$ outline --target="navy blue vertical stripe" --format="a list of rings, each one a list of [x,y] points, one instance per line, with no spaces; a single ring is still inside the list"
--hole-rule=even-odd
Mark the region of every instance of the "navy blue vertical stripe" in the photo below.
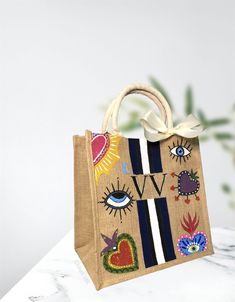
[[[143,174],[142,162],[141,157],[141,153],[140,148],[139,139],[128,139],[129,145],[129,151],[131,160],[132,168],[134,174]]]
[[[150,221],[148,206],[147,200],[140,200],[142,201],[137,201],[137,207],[139,219],[139,222],[141,237],[145,266],[147,268],[158,264],[157,262],[153,239],[152,235],[152,231]]]
[[[168,210],[166,198],[157,198],[159,199],[155,199],[155,205],[159,224],[162,246],[164,254],[165,260],[168,261],[172,260],[176,258],[174,251],[170,225]],[[163,171],[161,158],[160,143],[161,142],[148,142],[148,154],[150,170],[151,173],[159,173]]]
[[[138,200],[137,203],[137,208],[139,219],[139,224],[141,237],[142,245],[145,267],[149,267],[157,265],[157,261],[155,252],[153,239],[148,207],[147,200]],[[140,146],[139,139],[128,139],[129,145],[129,151],[132,165],[132,169],[134,174],[143,174]]]
[[[159,198],[154,200],[159,224],[162,246],[164,254],[165,260],[168,261],[175,259],[176,259],[173,244],[170,224],[168,210],[166,199],[167,198]]]
[[[149,142],[148,140],[147,144],[148,148],[148,154],[150,170],[150,173],[159,173],[163,171],[162,168],[161,156],[160,147],[160,142]]]

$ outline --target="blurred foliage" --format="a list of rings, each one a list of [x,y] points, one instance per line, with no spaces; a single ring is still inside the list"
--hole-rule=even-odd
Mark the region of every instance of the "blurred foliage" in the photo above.
[[[186,89],[185,96],[185,113],[186,115],[193,114],[194,112],[194,107],[193,94],[192,89],[191,87],[187,87]]]
[[[202,109],[196,108],[194,96],[192,87],[188,86],[185,91],[184,103],[184,118],[190,114],[194,114],[198,117],[200,121],[202,126],[206,129],[200,137],[200,142],[206,142],[210,140],[213,140],[221,146],[229,155],[235,168],[235,104],[228,115],[216,118],[209,118],[206,114]],[[123,131],[131,131],[135,130],[140,127],[139,119],[143,113],[143,109],[147,110],[151,109],[149,103],[143,100],[137,98],[133,98],[132,101],[137,107],[135,110],[131,109],[125,108],[125,112],[127,115],[127,122],[121,124],[120,129]],[[150,84],[154,87],[161,92],[168,102],[171,108],[173,115],[173,121],[177,124],[183,117],[178,115],[173,105],[169,94],[163,85],[154,77],[150,76],[148,79]],[[229,185],[231,184],[223,183],[221,186],[222,190],[227,196],[229,200],[229,204],[231,208],[235,210],[235,184]]]

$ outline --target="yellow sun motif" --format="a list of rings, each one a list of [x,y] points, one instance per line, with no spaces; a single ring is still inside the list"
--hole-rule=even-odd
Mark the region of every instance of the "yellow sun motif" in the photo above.
[[[118,148],[121,137],[122,136],[107,134],[109,133],[106,133],[102,134],[93,134],[93,137],[91,142],[92,146],[93,164],[94,162],[95,170],[95,176],[96,184],[98,184],[99,178],[101,175],[105,173],[105,174],[109,175],[111,170],[113,166],[120,158],[119,154],[118,153]]]

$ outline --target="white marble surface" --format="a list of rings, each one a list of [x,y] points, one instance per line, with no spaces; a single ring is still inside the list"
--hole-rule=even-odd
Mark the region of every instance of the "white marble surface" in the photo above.
[[[72,231],[66,236],[19,282],[17,283],[1,301],[4,302],[62,302],[105,301],[109,302],[122,301],[164,301],[183,302],[204,301],[208,302],[213,301],[226,302],[235,301],[235,229],[213,228],[212,233],[215,254],[161,271],[141,277],[110,287],[103,289],[98,292],[95,290],[82,264],[73,249],[73,233]]]

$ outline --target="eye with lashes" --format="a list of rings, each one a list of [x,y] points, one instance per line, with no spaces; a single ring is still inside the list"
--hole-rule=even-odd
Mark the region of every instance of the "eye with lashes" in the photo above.
[[[182,137],[180,141],[178,139],[176,143],[174,141],[172,146],[168,146],[170,154],[170,157],[172,157],[172,159],[175,159],[177,163],[179,161],[181,165],[182,159],[185,163],[191,156],[191,152],[193,148],[189,142],[185,140],[185,142]]]
[[[122,221],[123,212],[126,216],[128,210],[130,213],[132,206],[133,208],[133,196],[129,188],[124,184],[121,189],[120,186],[119,179],[117,179],[117,186],[115,187],[113,183],[111,184],[111,188],[106,187],[106,191],[105,191],[101,201],[98,202],[102,204],[107,211],[109,211],[109,215],[113,214],[115,218],[116,215],[118,211],[119,213],[121,223]]]

